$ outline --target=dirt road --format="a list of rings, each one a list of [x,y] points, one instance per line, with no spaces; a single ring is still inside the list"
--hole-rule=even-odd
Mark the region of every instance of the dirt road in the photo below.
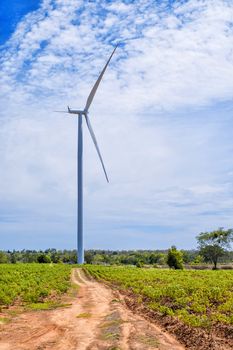
[[[0,350],[150,350],[154,349],[169,350],[184,350],[184,347],[177,342],[173,337],[166,333],[156,326],[129,311],[119,299],[115,297],[111,289],[95,281],[88,280],[80,269],[73,270],[72,279],[79,287],[78,296],[72,300],[70,307],[46,311],[27,312],[20,315],[15,318],[8,324],[0,326]]]

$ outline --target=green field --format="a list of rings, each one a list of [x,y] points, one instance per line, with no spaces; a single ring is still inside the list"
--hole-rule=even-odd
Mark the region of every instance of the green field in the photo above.
[[[54,296],[55,297],[67,291],[70,286],[70,279],[71,265],[56,264],[0,264],[0,307],[12,305],[16,302],[23,303],[35,303],[42,302],[47,298]]]
[[[90,274],[96,278],[110,283],[115,287],[131,295],[136,296],[137,303],[142,303],[150,309],[162,315],[168,315],[176,317],[186,324],[196,327],[210,327],[215,324],[221,323],[227,325],[233,325],[233,272],[224,270],[214,271],[193,271],[177,270],[147,269],[128,267],[108,267],[92,265],[88,265],[84,267]],[[56,299],[56,297],[66,292],[71,285],[70,280],[71,266],[62,264],[0,264],[0,308],[6,306],[12,305],[16,303],[27,304],[40,303],[51,298]]]
[[[228,325],[233,325],[233,271],[198,271],[147,269],[124,267],[107,267],[90,265],[85,267],[86,271],[99,280],[103,280],[109,282],[120,290],[124,290],[131,294],[135,295],[138,302],[143,303],[149,308],[160,314],[176,317],[189,326],[209,328],[215,324],[222,323]]]

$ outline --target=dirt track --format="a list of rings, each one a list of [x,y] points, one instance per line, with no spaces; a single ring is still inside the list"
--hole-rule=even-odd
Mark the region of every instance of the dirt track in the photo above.
[[[114,297],[112,290],[95,281],[91,281],[86,278],[80,270],[73,270],[72,278],[73,282],[79,285],[78,296],[72,300],[72,305],[68,308],[61,308],[50,311],[46,311],[26,312],[13,319],[9,324],[0,326],[0,350],[113,350],[148,350],[152,349],[171,350],[184,350],[184,347],[177,342],[173,337],[166,333],[156,326],[128,310],[120,300]]]

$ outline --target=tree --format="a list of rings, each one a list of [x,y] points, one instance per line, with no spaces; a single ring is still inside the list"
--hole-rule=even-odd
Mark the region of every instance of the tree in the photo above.
[[[14,252],[10,253],[10,263],[15,264],[16,264],[17,260],[17,256],[15,252],[13,251]]]
[[[7,263],[8,262],[8,258],[6,253],[2,251],[0,251],[0,263]]]
[[[51,263],[51,259],[49,255],[44,254],[46,253],[41,253],[43,254],[40,254],[37,258],[38,263]]]
[[[230,248],[230,244],[233,240],[233,229],[224,230],[223,228],[219,228],[219,229],[214,231],[208,232],[203,232],[201,233],[196,237],[200,251],[200,255],[202,255],[206,262],[207,261],[211,261],[214,265],[213,269],[217,269],[217,264],[220,257],[226,254],[226,250]]]
[[[93,258],[93,264],[103,264],[104,263],[104,259],[102,254],[101,253],[99,254],[95,254],[95,256]]]
[[[192,260],[191,264],[196,265],[203,263],[204,259],[202,255],[197,255],[193,261]]]
[[[88,264],[92,264],[94,256],[92,252],[90,251],[85,251],[85,255],[84,253],[85,258],[85,262]]]
[[[177,250],[178,249],[174,246],[172,246],[168,251],[167,259],[167,263],[170,268],[179,269],[183,269],[183,255],[181,251]]]
[[[149,256],[148,262],[150,263],[148,264],[154,265],[152,264],[157,264],[159,260],[159,254],[153,253],[152,252]]]

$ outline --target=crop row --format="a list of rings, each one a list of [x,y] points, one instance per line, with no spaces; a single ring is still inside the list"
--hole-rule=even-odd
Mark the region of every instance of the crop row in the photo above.
[[[232,271],[191,271],[148,269],[144,269],[121,267],[109,267],[88,265],[85,269],[93,276],[98,279],[110,282],[116,286],[121,290],[127,290],[136,295],[138,300],[145,303],[147,307],[161,314],[177,317],[185,323],[195,327],[209,327],[215,323],[233,324],[233,275]]]
[[[0,264],[0,307],[13,304],[17,300],[21,302],[34,303],[42,301],[47,297],[64,293],[67,291],[70,285],[70,275],[71,267],[67,265],[57,264],[59,265],[45,264]]]

